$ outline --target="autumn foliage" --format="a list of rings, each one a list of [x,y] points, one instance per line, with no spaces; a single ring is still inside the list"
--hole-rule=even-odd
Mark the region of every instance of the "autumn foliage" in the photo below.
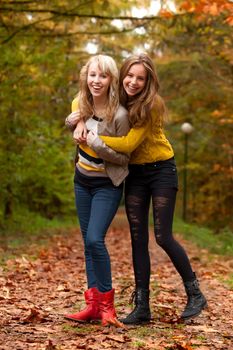
[[[7,221],[20,223],[27,212],[48,218],[63,217],[74,213],[72,179],[75,148],[70,135],[64,127],[64,118],[70,111],[70,104],[78,89],[78,74],[82,65],[92,53],[88,52],[87,43],[92,49],[112,55],[120,65],[123,58],[135,51],[147,51],[155,62],[160,80],[161,93],[167,104],[171,122],[165,127],[168,137],[174,147],[180,179],[180,190],[178,196],[178,213],[181,207],[183,187],[182,178],[184,169],[183,158],[183,135],[180,128],[182,123],[188,121],[194,126],[194,131],[189,139],[188,192],[188,219],[211,226],[217,231],[226,227],[232,228],[233,206],[233,193],[232,189],[233,173],[232,133],[233,117],[232,59],[233,55],[232,28],[232,1],[202,1],[174,1],[176,11],[169,6],[170,2],[162,0],[160,9],[142,17],[133,15],[133,8],[149,9],[150,1],[108,1],[104,0],[88,2],[62,0],[50,1],[1,1],[0,3],[0,41],[1,45],[0,68],[0,115],[0,226],[4,228]]]
[[[233,5],[231,1],[221,0],[214,1],[204,0],[196,0],[192,1],[185,1],[181,3],[180,8],[186,12],[191,13],[193,13],[200,18],[202,18],[210,15],[211,16],[218,16],[224,14],[226,23],[227,23],[232,26],[233,24]]]

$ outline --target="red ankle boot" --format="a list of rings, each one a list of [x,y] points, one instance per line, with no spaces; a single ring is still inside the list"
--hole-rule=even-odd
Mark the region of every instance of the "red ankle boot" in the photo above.
[[[79,312],[72,314],[65,315],[65,318],[68,319],[75,321],[82,322],[88,322],[88,321],[101,319],[100,311],[99,306],[99,300],[98,302],[99,296],[99,292],[96,287],[86,290],[84,293],[85,300],[87,305],[84,309]]]
[[[114,305],[114,289],[104,293],[99,292],[99,307],[101,315],[102,321],[102,325],[105,326],[110,325],[114,325],[117,327],[124,327],[124,326],[118,319],[117,321],[117,317]]]

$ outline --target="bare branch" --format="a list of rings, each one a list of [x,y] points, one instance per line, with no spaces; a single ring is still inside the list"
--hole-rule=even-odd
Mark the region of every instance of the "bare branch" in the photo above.
[[[22,9],[24,8],[19,9],[3,7],[2,9],[0,6],[0,11],[5,12],[11,12],[18,13],[16,12],[23,13],[21,12],[29,13],[27,12],[34,13],[48,13],[59,16],[68,17],[88,18],[92,18],[104,20],[109,20],[111,21],[116,19],[124,21],[125,20],[138,21],[143,19],[144,20],[149,21],[161,19],[160,18],[159,16],[146,16],[142,18],[141,17],[127,16],[107,16],[95,14],[83,14],[76,12],[75,13],[72,9],[72,12],[68,11],[65,11],[67,12],[50,9],[30,9],[32,8]]]
[[[37,21],[33,22],[19,28],[12,33],[5,39],[0,43],[2,44],[6,44],[8,42],[16,35],[20,32],[24,30],[26,30],[30,27],[35,26],[35,24],[36,24],[46,21],[50,20],[55,17],[53,15],[52,17],[44,19],[41,19]]]
[[[47,37],[71,37],[77,35],[108,35],[117,34],[117,35],[131,32],[142,25],[138,25],[131,28],[119,30],[99,31],[98,32],[94,31],[79,31],[67,33],[68,32],[54,32],[54,30],[49,33],[44,34],[40,34],[40,37],[44,38]],[[17,34],[21,31],[24,30],[28,29],[29,25],[20,28],[13,33],[7,38],[2,41],[1,44],[4,44],[8,42]],[[24,34],[25,37],[31,37],[36,35],[33,33],[31,34]],[[37,23],[42,22],[47,20],[49,19],[39,20],[38,19]],[[40,32],[47,31],[46,29],[40,28]]]
[[[32,0],[25,0],[23,1],[0,1],[0,4],[4,4],[6,3],[8,5],[17,5],[28,4],[32,4],[36,3],[34,4],[39,3],[35,0],[34,1]]]

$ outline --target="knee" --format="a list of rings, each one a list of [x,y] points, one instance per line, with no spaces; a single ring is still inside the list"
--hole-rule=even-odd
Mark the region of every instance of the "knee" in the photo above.
[[[161,234],[157,233],[155,236],[156,240],[156,242],[161,248],[165,249],[171,244],[171,240],[173,239],[165,237]]]
[[[89,239],[86,242],[86,249],[92,253],[96,253],[95,254],[102,250],[103,246],[104,246],[104,242],[100,240],[97,238],[94,237]]]

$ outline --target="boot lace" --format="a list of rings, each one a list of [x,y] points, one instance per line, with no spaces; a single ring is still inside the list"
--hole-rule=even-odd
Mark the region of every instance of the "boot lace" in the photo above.
[[[131,296],[129,300],[129,304],[133,304],[134,300],[135,302],[136,296],[136,290],[134,290],[131,295]]]

